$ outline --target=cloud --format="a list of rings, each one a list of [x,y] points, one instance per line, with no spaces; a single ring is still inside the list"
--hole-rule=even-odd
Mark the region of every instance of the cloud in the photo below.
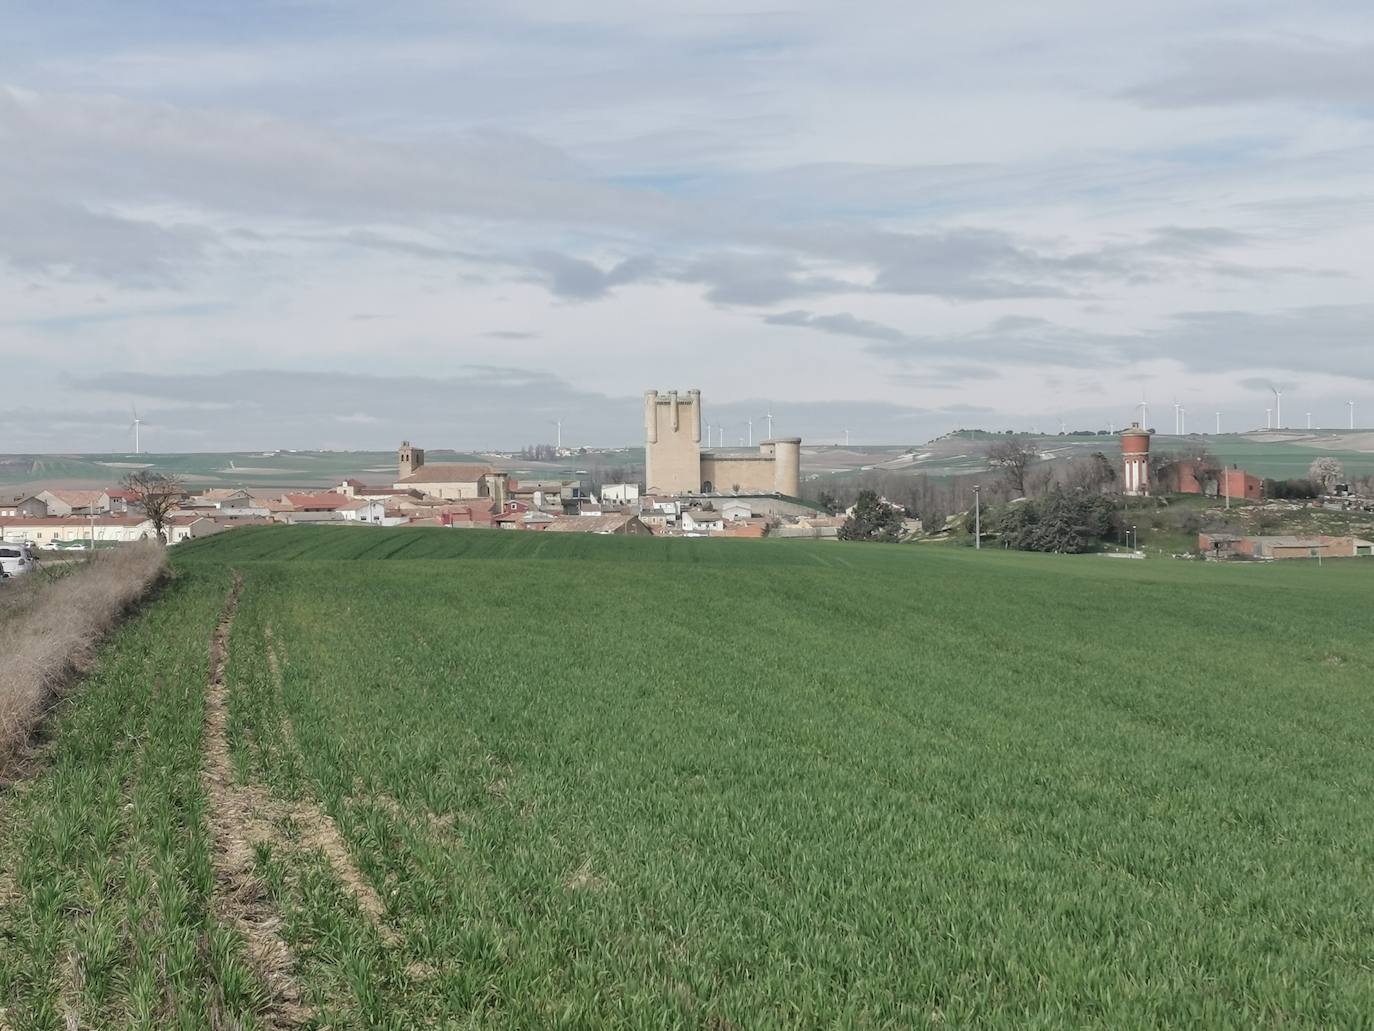
[[[537,251],[529,257],[529,265],[535,275],[556,297],[572,300],[593,300],[603,298],[616,286],[653,279],[656,267],[653,260],[645,257],[627,258],[605,269],[590,261],[551,251]]]
[[[1128,339],[1070,329],[1041,318],[1025,316],[1005,316],[978,330],[942,335],[908,333],[894,327],[855,316],[847,312],[819,316],[807,311],[791,311],[765,317],[765,323],[806,328],[865,341],[867,352],[903,365],[924,364],[943,359],[964,359],[963,364],[944,364],[940,376],[928,375],[929,382],[949,382],[979,377],[968,374],[968,361],[980,360],[999,365],[1076,365],[1090,352],[1094,363],[1121,364],[1125,359]]]
[[[764,317],[766,324],[812,328],[822,332],[868,340],[878,340],[888,342],[908,342],[912,339],[903,332],[893,327],[857,317],[846,311],[830,315],[817,315],[807,311],[795,310]]]
[[[1248,40],[1220,39],[1186,50],[1174,71],[1147,81],[1124,92],[1124,97],[1158,109],[1216,105],[1253,104],[1275,101],[1312,105],[1337,105],[1368,117],[1374,114],[1374,42],[1337,43],[1308,40]]]
[[[22,272],[62,276],[71,274],[102,279],[135,288],[175,285],[183,280],[186,267],[199,261],[214,239],[208,231],[184,224],[170,226],[94,211],[83,205],[66,203],[32,195],[0,195],[0,258]]]

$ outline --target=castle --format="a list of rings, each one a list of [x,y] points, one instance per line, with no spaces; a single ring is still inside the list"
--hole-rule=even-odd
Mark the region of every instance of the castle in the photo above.
[[[644,396],[645,437],[645,480],[648,493],[734,492],[747,494],[776,493],[796,497],[800,491],[800,437],[773,438],[760,443],[757,454],[702,451],[701,391],[695,388],[685,393],[648,390]]]

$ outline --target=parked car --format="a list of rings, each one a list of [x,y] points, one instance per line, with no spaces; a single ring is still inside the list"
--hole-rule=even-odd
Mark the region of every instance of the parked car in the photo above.
[[[35,564],[37,560],[33,553],[30,545],[26,543],[0,543],[0,575],[11,577],[27,574],[36,568]]]

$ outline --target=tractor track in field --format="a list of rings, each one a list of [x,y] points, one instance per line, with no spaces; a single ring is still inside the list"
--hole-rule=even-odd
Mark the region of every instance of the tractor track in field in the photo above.
[[[228,741],[228,691],[226,677],[232,626],[243,587],[242,575],[236,573],[219,621],[211,636],[204,733],[205,765],[202,779],[208,801],[207,816],[213,844],[212,859],[215,875],[213,903],[216,914],[237,930],[245,941],[252,965],[268,995],[263,1020],[271,1028],[294,1028],[306,1022],[313,1014],[301,1001],[301,991],[294,978],[295,959],[280,933],[281,917],[267,888],[254,871],[254,845],[278,841],[280,836],[270,817],[274,806],[262,787],[235,783]]]
[[[332,817],[314,800],[301,800],[286,807],[308,846],[322,852],[328,860],[336,878],[349,892],[382,941],[391,947],[402,944],[402,937],[387,924],[385,906],[380,897],[353,861],[345,841]],[[283,697],[283,676],[271,627],[267,625],[264,629],[267,658],[277,702],[281,710],[281,734],[285,747],[298,757],[300,753],[292,723],[286,712]]]

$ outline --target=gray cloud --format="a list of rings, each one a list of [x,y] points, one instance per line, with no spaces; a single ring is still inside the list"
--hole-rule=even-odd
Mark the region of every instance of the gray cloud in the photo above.
[[[1313,41],[1220,40],[1191,49],[1181,58],[1177,70],[1126,91],[1125,97],[1149,106],[1167,108],[1286,101],[1308,104],[1345,106],[1367,115],[1374,114],[1374,43],[1321,43]]]
[[[874,321],[859,318],[848,312],[842,312],[830,315],[819,315],[806,311],[795,310],[767,316],[763,320],[766,324],[812,328],[822,332],[868,340],[878,340],[888,342],[908,342],[912,339],[900,330]]]
[[[133,287],[174,285],[184,279],[184,270],[205,254],[213,235],[202,229],[181,225],[166,227],[150,222],[93,211],[82,205],[65,203],[30,195],[0,195],[0,257],[17,269],[31,273],[90,276]]]
[[[1304,371],[1316,371],[1374,380],[1374,348],[1370,342],[1374,331],[1374,304],[1313,306],[1272,312],[1214,310],[1176,313],[1165,328],[1141,335],[1141,340],[1155,352],[1172,357],[1199,371],[1246,371],[1257,366]]]
[[[615,286],[654,279],[657,267],[652,259],[645,257],[627,258],[605,269],[590,261],[551,251],[539,251],[529,256],[529,265],[537,280],[541,282],[557,297],[573,300],[591,300],[605,297]]]
[[[765,317],[765,323],[800,327],[863,340],[868,352],[902,364],[927,363],[944,359],[965,359],[964,364],[943,364],[938,382],[953,382],[977,377],[959,372],[969,368],[968,361],[976,359],[999,364],[1022,365],[1078,364],[1089,354],[1095,363],[1119,364],[1126,360],[1129,338],[1087,333],[1060,326],[1038,317],[1006,316],[977,331],[945,335],[913,334],[845,312],[820,316],[806,311],[792,311]],[[937,382],[937,376],[929,375],[930,382]]]

